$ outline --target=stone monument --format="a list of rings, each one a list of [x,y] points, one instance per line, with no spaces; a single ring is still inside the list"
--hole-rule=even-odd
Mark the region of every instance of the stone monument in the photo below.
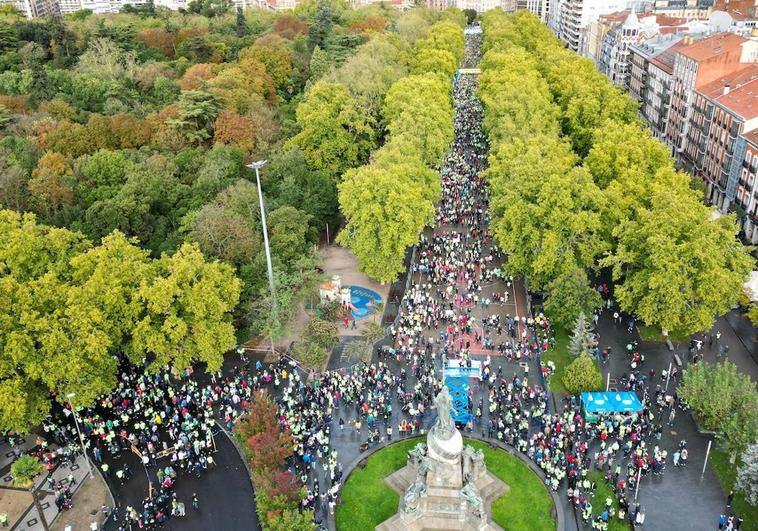
[[[376,531],[414,531],[435,530],[496,531],[502,528],[490,520],[491,503],[509,490],[508,486],[485,469],[483,452],[470,446],[464,448],[461,434],[456,428],[451,415],[452,400],[445,386],[435,399],[438,416],[428,435],[426,444],[418,443],[408,454],[407,465],[384,480],[401,496],[398,513],[376,527]]]

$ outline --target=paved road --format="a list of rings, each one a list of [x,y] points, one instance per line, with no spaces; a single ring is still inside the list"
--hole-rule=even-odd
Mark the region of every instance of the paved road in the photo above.
[[[214,456],[217,466],[199,479],[194,476],[180,475],[175,487],[179,500],[185,502],[187,514],[184,518],[172,518],[162,529],[170,530],[195,531],[221,530],[236,531],[256,531],[260,529],[253,499],[254,494],[247,470],[235,447],[224,433],[220,431],[215,438],[218,451]],[[112,474],[108,482],[116,498],[123,508],[129,505],[139,508],[148,488],[145,471],[135,455],[119,459],[120,467],[126,461],[134,473],[133,478],[122,487]],[[197,493],[200,505],[200,511],[194,511],[191,507],[191,495]],[[155,483],[155,468],[151,468],[147,471]],[[104,529],[115,530],[119,527],[111,523]]]

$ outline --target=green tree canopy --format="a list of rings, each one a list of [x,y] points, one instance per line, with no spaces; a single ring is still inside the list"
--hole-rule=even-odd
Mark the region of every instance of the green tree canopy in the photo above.
[[[300,132],[288,141],[287,146],[300,148],[309,164],[314,169],[323,171],[337,181],[347,169],[357,166],[366,159],[375,144],[375,133],[371,117],[359,112],[355,101],[343,86],[319,80],[309,91],[306,98],[297,108],[296,114]]]

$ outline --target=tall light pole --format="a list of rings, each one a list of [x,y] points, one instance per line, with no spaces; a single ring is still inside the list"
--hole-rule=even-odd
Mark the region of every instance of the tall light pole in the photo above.
[[[66,395],[69,400],[69,405],[71,408],[80,442],[85,460],[87,464],[88,470],[88,477],[92,477],[93,473],[91,464],[87,455],[86,449],[83,437],[80,428],[77,415],[74,407],[72,403],[72,398],[76,397],[75,393],[70,393]]]
[[[264,245],[267,264],[267,269],[269,284],[271,295],[271,299],[272,321],[276,319],[277,313],[277,305],[272,265],[267,226],[265,210],[259,171],[267,162],[267,160],[260,160],[247,165],[247,167],[255,170],[259,202],[261,214],[261,221],[264,239]],[[273,331],[271,334],[271,347],[273,353],[274,351]]]

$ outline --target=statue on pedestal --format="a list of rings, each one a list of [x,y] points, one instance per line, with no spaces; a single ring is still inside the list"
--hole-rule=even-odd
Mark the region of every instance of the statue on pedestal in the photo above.
[[[473,514],[478,519],[482,519],[486,518],[485,510],[483,501],[477,488],[473,482],[468,482],[461,490],[461,496],[467,503],[469,512]]]
[[[416,480],[409,486],[404,496],[404,512],[407,514],[415,514],[419,508],[420,498],[426,495],[427,487],[423,479],[417,476]]]
[[[432,434],[439,439],[444,440],[448,439],[457,431],[451,414],[452,410],[452,399],[446,386],[443,386],[442,390],[435,399],[435,404],[437,411],[437,418],[434,425],[431,430]]]

